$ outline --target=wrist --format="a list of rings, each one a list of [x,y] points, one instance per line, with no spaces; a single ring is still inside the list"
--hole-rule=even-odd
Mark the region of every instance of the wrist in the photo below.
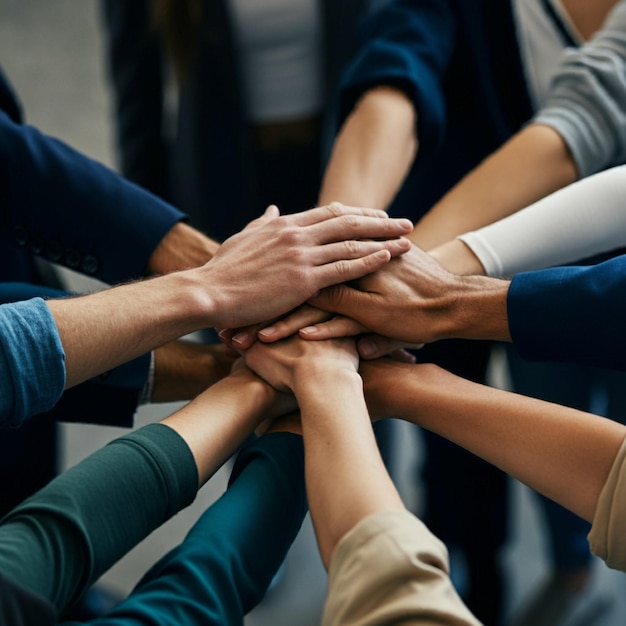
[[[444,339],[450,338],[495,340],[502,341],[510,341],[507,312],[507,298],[509,286],[509,281],[479,276],[471,276],[455,279],[453,288],[448,290],[444,298],[444,307],[446,311],[441,317],[441,322],[439,332],[439,338]]]

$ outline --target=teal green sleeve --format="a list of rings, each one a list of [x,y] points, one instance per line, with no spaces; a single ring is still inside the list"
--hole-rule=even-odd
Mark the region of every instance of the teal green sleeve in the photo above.
[[[112,442],[60,476],[5,517],[0,526],[0,572],[16,583],[47,598],[61,611],[73,602],[101,575],[130,549],[179,510],[193,502],[198,486],[197,470],[192,454],[185,442],[175,431],[161,424],[152,424]]]

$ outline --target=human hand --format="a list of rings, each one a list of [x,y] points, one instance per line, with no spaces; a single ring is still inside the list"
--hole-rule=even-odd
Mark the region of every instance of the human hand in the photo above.
[[[322,342],[306,342],[296,336],[291,338],[270,344],[257,342],[246,352],[245,357],[246,364],[261,377],[277,389],[281,391],[293,391],[300,380],[315,378],[316,372],[322,371],[326,373],[341,370],[356,372],[358,367],[358,357],[353,339],[335,339]]]
[[[309,303],[326,311],[337,313],[356,321],[364,328],[376,334],[408,344],[423,344],[445,337],[454,324],[454,311],[450,297],[461,279],[445,270],[429,255],[417,247],[413,246],[407,254],[395,259],[375,273],[360,279],[355,287],[344,284],[331,287],[309,299]],[[311,326],[299,332],[308,339],[319,337],[325,338],[345,333],[347,322],[331,320],[323,324]]]
[[[388,218],[384,212],[371,209],[354,208],[333,204],[292,215],[280,216],[276,207],[269,207],[263,216],[223,243],[211,261],[202,268],[206,283],[212,287],[211,297],[215,305],[213,324],[224,328],[241,328],[278,317],[299,305],[323,288],[338,283],[355,279],[377,270],[388,262],[391,257],[402,254],[410,249],[410,242],[401,237],[413,228],[409,220]]]
[[[229,374],[235,359],[222,344],[206,345],[183,340],[178,340],[166,344],[154,351],[155,365],[155,376],[151,402],[169,402],[192,399],[208,387]]]

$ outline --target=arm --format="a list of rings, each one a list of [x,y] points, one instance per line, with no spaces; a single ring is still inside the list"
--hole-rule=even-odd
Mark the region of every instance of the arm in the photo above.
[[[626,427],[616,422],[564,407],[480,385],[455,376],[432,365],[410,366],[390,361],[362,363],[367,396],[377,408],[386,402],[385,410],[445,437],[490,462],[586,519],[593,520],[599,495],[605,483],[615,457],[626,435]],[[394,392],[389,394],[392,383]]]
[[[477,625],[476,621],[457,596],[448,576],[448,562],[446,549],[414,516],[407,512],[382,462],[363,397],[362,382],[356,371],[357,362],[353,344],[349,341],[306,343],[296,338],[280,344],[265,345],[257,343],[247,353],[246,360],[277,386],[293,389],[300,407],[305,451],[305,477],[310,510],[323,562],[329,570],[329,590],[322,624],[358,623],[363,624],[394,623],[411,619],[425,623]]]
[[[276,392],[242,367],[237,372],[210,388],[195,400],[158,425],[150,425],[115,441],[60,476],[32,498],[12,511],[0,527],[0,571],[16,583],[45,597],[61,610],[69,605],[96,579],[140,540],[193,500],[196,492],[245,439],[274,404]]]
[[[428,153],[442,136],[444,124],[443,78],[454,44],[455,30],[453,14],[448,2],[423,1],[418,3],[402,0],[389,3],[364,21],[361,46],[345,73],[342,85],[339,116],[343,126],[336,140],[320,192],[320,201],[338,200],[349,203],[387,208],[399,189],[416,156],[418,148]]]
[[[626,155],[626,120],[621,103],[626,93],[624,70],[626,63],[626,3],[620,2],[595,37],[580,48],[566,51],[563,64],[554,80],[546,100],[532,122],[469,174],[436,204],[417,226],[412,239],[426,249],[430,249],[456,236],[507,216],[574,181],[605,168],[624,162]]]
[[[626,245],[626,212],[623,206],[623,198],[626,191],[626,166],[620,166],[588,177],[561,190],[508,217],[473,232],[467,233],[432,250],[431,254],[446,268],[458,274],[484,273],[489,276],[511,276],[520,272],[569,263],[621,248]]]
[[[395,237],[410,230],[410,221],[381,218],[381,212],[332,206],[280,218],[275,207],[224,244],[210,262],[200,267],[122,286],[81,297],[47,301],[57,328],[51,325],[49,316],[42,332],[55,347],[49,356],[60,373],[53,381],[52,397],[60,396],[63,386],[70,387],[195,330],[213,326],[243,326],[275,317],[289,310],[326,285],[353,278],[378,268],[407,247],[407,241]],[[7,362],[6,384],[19,386],[19,361]],[[363,238],[389,238],[384,241],[357,241]],[[8,347],[19,352],[20,344]],[[23,321],[17,320],[20,327],[28,327]],[[63,364],[67,370],[63,382]]]

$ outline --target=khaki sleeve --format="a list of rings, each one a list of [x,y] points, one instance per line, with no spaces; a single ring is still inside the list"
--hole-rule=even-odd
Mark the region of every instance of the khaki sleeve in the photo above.
[[[322,626],[385,624],[419,624],[425,626],[479,626],[480,622],[473,616],[457,594],[449,578],[448,554],[445,545],[433,535],[420,520],[406,510],[389,510],[366,517],[342,538],[333,556],[329,572],[329,589],[322,621]]]
[[[591,530],[588,537],[592,552],[604,560],[609,567],[626,571],[626,439],[625,439],[616,457],[613,465],[599,498]]]

